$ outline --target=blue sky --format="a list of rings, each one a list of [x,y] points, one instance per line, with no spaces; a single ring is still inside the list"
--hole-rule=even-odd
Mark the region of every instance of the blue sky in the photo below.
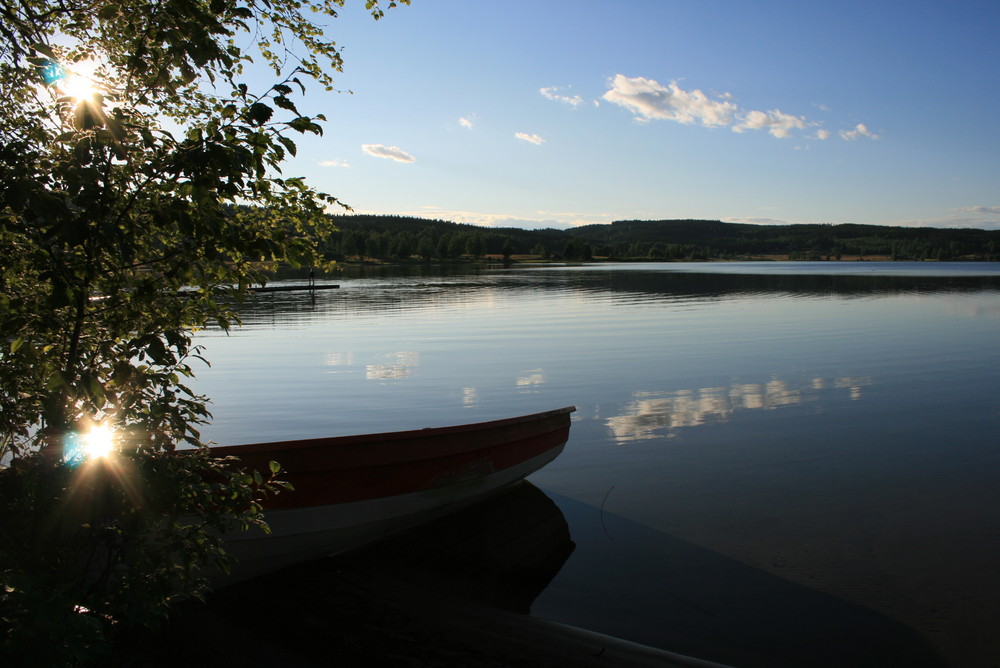
[[[330,20],[327,34],[342,47],[346,66],[335,82],[340,94],[311,89],[299,109],[326,114],[325,136],[300,140],[300,152],[284,169],[286,175],[305,175],[314,186],[339,198],[360,213],[400,214],[496,226],[561,227],[626,219],[694,218],[766,223],[859,223],[1000,228],[1000,3],[962,1],[854,2],[674,0],[415,0],[372,22],[359,0],[351,0],[338,18]]]

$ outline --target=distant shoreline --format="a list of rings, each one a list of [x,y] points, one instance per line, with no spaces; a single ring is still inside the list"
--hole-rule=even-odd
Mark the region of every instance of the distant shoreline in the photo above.
[[[577,263],[656,263],[669,264],[758,262],[835,263],[860,262],[911,263],[927,263],[938,264],[943,263],[996,262],[1000,261],[977,258],[956,259],[950,260],[895,258],[884,255],[845,255],[839,258],[793,258],[786,254],[758,255],[736,258],[678,259],[646,258],[620,258],[597,256],[587,260],[569,260],[562,258],[545,258],[535,255],[513,255],[506,262],[500,254],[487,254],[480,259],[468,257],[448,260],[424,260],[419,258],[397,259],[387,259],[367,258],[363,260],[338,260],[336,264],[346,266],[404,266],[425,264],[430,265],[502,264]]]
[[[529,229],[491,227],[400,216],[347,215],[333,218],[336,229],[321,241],[328,260],[355,261],[372,258],[406,262],[439,260],[455,262],[504,258],[516,261],[522,258],[583,261],[606,258],[621,261],[742,261],[752,260],[856,261],[935,261],[1000,260],[1000,230],[969,228],[921,228],[843,223],[837,224],[760,225],[729,223],[716,220],[637,220],[579,226],[566,229]]]

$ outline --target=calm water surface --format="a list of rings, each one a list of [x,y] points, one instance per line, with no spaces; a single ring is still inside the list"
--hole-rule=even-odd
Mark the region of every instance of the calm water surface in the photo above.
[[[570,405],[578,407],[569,443],[560,458],[530,479],[560,506],[577,548],[532,608],[533,614],[719,661],[760,666],[886,665],[890,657],[914,665],[990,666],[1000,662],[1000,568],[1000,437],[1000,266],[995,264],[741,263],[550,266],[505,269],[365,268],[335,278],[340,291],[260,295],[244,309],[244,326],[227,336],[214,330],[198,334],[213,367],[200,373],[197,389],[213,397],[215,420],[204,436],[224,444],[425,427],[492,419]]]

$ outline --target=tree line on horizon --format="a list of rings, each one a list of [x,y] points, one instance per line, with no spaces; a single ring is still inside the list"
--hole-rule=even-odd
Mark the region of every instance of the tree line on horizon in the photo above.
[[[542,259],[585,261],[594,259],[680,261],[719,259],[733,260],[785,256],[797,260],[835,260],[847,257],[886,257],[896,260],[1000,260],[1000,230],[899,227],[855,224],[805,224],[771,225],[747,224],[707,220],[633,220],[583,226],[565,230],[549,229],[492,228],[440,220],[391,215],[347,215],[334,216],[336,228],[322,243],[328,258],[340,260],[378,259],[383,260],[452,260],[470,258],[532,256]]]

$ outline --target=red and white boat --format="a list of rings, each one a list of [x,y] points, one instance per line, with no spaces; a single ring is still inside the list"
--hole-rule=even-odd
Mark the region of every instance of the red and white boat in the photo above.
[[[300,562],[345,552],[419,525],[463,507],[515,483],[554,460],[562,450],[568,438],[573,406],[536,414],[474,424],[389,433],[256,444],[213,448],[213,455],[238,457],[244,466],[267,473],[270,460],[278,461],[284,470],[280,477],[295,488],[264,500],[265,518],[272,532],[268,535],[258,529],[226,535],[227,551],[239,560],[223,584],[244,580]]]

